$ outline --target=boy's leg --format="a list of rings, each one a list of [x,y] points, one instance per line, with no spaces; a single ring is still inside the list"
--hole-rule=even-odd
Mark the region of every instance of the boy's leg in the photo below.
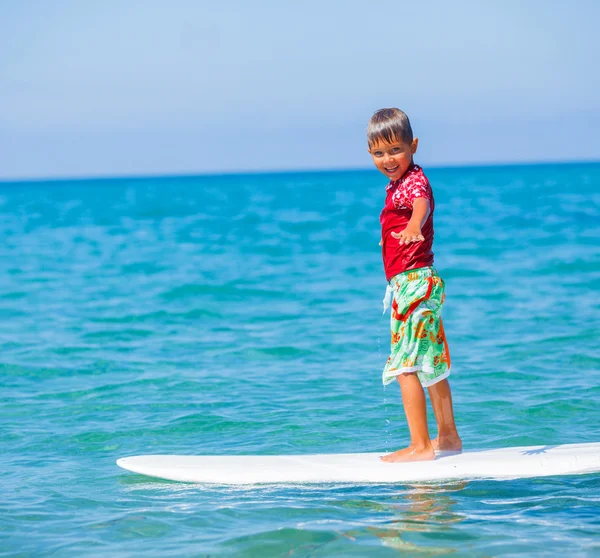
[[[432,441],[433,449],[443,451],[462,451],[462,442],[457,431],[454,417],[451,392],[449,383],[447,379],[444,379],[427,388],[434,412],[438,428],[438,436]]]
[[[426,400],[424,390],[417,375],[413,373],[406,373],[396,376],[400,385],[405,413],[409,428],[411,441],[408,447],[382,457],[382,461],[395,462],[433,460],[435,455],[429,436],[426,413]]]

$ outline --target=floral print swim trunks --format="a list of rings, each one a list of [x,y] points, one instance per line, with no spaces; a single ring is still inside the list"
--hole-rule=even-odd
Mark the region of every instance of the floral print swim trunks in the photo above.
[[[390,280],[386,293],[386,299],[391,296],[391,353],[384,368],[382,378],[384,386],[393,381],[400,373],[416,373],[423,387],[431,386],[449,376],[450,372],[450,356],[441,316],[441,311],[445,296],[445,284],[434,267],[424,267],[397,274]]]

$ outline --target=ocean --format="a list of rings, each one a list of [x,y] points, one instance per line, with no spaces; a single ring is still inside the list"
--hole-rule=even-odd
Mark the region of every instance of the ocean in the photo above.
[[[409,440],[397,385],[381,386],[381,371],[389,349],[388,315],[381,316],[385,285],[379,245],[379,220],[387,181],[375,171],[344,171],[0,183],[0,492],[0,556],[115,557],[426,556],[452,554],[470,556],[591,556],[600,553],[600,477],[595,475],[409,485],[335,485],[222,488],[154,480],[121,470],[114,463],[121,456],[154,453],[235,455],[391,451]],[[600,441],[600,164],[571,164],[425,169],[435,191],[436,266],[446,282],[445,324],[452,356],[452,386],[458,428],[466,450]]]

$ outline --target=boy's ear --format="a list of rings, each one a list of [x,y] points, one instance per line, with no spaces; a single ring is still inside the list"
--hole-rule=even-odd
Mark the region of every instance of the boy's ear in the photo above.
[[[414,138],[411,144],[411,154],[415,154],[417,150],[418,146],[418,138]]]

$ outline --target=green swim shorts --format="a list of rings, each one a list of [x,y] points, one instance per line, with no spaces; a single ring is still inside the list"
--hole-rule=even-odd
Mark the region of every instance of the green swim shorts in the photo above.
[[[391,353],[384,368],[382,378],[384,385],[393,381],[400,373],[416,373],[422,385],[428,387],[448,377],[450,373],[450,356],[441,316],[445,286],[434,267],[424,267],[397,274],[390,280],[384,301],[384,313],[391,297]]]

